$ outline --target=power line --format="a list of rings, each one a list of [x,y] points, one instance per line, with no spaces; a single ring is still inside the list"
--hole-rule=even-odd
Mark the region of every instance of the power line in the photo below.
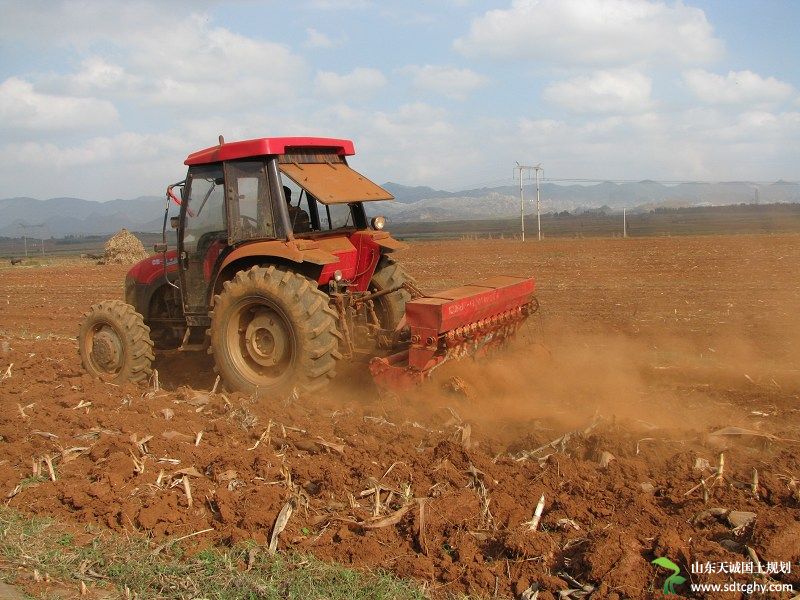
[[[722,180],[668,180],[640,179],[636,180],[632,179],[603,179],[581,178],[546,178],[541,181],[553,183],[564,182],[589,183],[612,183],[616,184],[633,183],[653,183],[665,185],[696,184],[737,184],[760,185],[799,185],[800,181],[790,181],[782,180],[778,181]]]
[[[676,179],[672,180],[662,179],[608,179],[573,177],[565,177],[561,178],[550,177],[539,180],[543,183],[612,183],[616,184],[637,183],[654,183],[664,185],[697,184],[730,184],[767,185],[800,185],[800,180],[757,181],[749,180],[718,180]],[[517,183],[517,177],[477,182],[466,185],[462,190],[472,190],[495,185],[512,185]]]

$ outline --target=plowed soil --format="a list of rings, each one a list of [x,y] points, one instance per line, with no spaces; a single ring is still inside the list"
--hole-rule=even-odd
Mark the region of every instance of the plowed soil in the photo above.
[[[435,598],[462,593],[515,598],[538,588],[541,600],[571,589],[574,599],[591,590],[594,598],[647,598],[659,595],[668,572],[650,563],[655,557],[668,556],[690,582],[754,581],[753,574],[691,574],[691,563],[748,563],[754,552],[765,571],[780,571],[780,563],[791,562],[791,572],[756,576],[760,583],[791,583],[800,592],[800,303],[800,235],[678,238],[417,243],[397,257],[425,291],[499,273],[536,275],[541,306],[511,346],[487,360],[451,363],[429,384],[407,396],[380,396],[361,365],[348,366],[322,395],[254,400],[235,393],[210,393],[215,379],[206,355],[170,355],[157,360],[161,387],[104,384],[82,373],[74,337],[82,312],[99,300],[121,298],[125,268],[77,261],[48,266],[0,269],[0,491],[9,505],[22,511],[123,532],[151,535],[156,543],[210,529],[183,542],[192,549],[251,540],[268,545],[278,512],[289,502],[295,509],[278,541],[278,551],[296,550],[361,568],[381,568],[421,581]],[[541,497],[545,505],[537,529],[529,526]],[[740,593],[722,592],[701,597],[738,598]],[[692,598],[686,582],[676,590]]]

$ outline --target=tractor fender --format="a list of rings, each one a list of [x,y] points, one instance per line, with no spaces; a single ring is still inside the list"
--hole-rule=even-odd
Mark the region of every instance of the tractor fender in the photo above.
[[[286,259],[295,263],[309,262],[319,265],[330,264],[339,260],[337,256],[320,249],[318,244],[312,240],[280,241],[275,240],[254,242],[237,247],[224,258],[218,269],[221,272],[230,264],[241,259],[251,257],[272,257]]]
[[[319,244],[313,240],[297,239],[292,241],[281,241],[277,240],[253,242],[239,246],[225,256],[217,268],[213,283],[209,290],[218,290],[227,274],[233,268],[237,270],[259,264],[272,262],[279,263],[284,262],[322,266],[339,262],[339,257],[321,248]]]
[[[386,231],[368,231],[362,233],[370,236],[375,244],[383,248],[388,252],[400,251],[408,249],[408,245],[392,237],[390,233]]]
[[[133,265],[127,274],[127,277],[133,280],[138,284],[151,284],[164,277],[165,267],[164,254],[153,254]],[[169,275],[173,276],[178,270],[177,250],[173,249],[166,252],[166,270]]]
[[[165,271],[164,258],[162,254],[154,254],[135,264],[127,273],[124,286],[124,294],[126,302],[131,305],[146,319],[150,318],[149,311],[152,298],[156,291],[167,285],[165,278]],[[177,251],[173,249],[166,253],[166,274],[169,281],[174,282],[178,277],[178,270]]]

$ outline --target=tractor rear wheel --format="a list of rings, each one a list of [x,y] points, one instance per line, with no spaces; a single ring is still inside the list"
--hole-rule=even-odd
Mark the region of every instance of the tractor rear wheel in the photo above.
[[[405,314],[405,303],[411,299],[411,293],[404,288],[375,299],[378,316],[384,329],[394,330]],[[383,256],[377,266],[370,283],[370,290],[379,291],[398,287],[408,282],[415,285],[415,281],[401,266],[388,256]]]
[[[152,372],[151,364],[154,359],[153,348],[149,329],[144,323],[142,315],[136,312],[133,306],[121,301],[115,300],[102,302],[92,306],[84,316],[79,329],[78,340],[79,352],[83,366],[91,375],[112,383],[137,382],[149,378]]]
[[[238,272],[232,280],[225,282],[221,293],[214,298],[210,332],[210,351],[214,355],[217,369],[226,385],[235,390],[257,395],[283,395],[294,391],[313,391],[325,385],[335,374],[336,361],[341,357],[338,347],[341,336],[336,324],[336,314],[329,306],[329,297],[318,288],[315,282],[299,274],[274,267],[255,267]]]

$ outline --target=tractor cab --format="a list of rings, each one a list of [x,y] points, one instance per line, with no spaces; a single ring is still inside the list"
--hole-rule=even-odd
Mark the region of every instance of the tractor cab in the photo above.
[[[178,268],[185,313],[205,313],[208,308],[208,287],[221,257],[242,245],[257,241],[293,242],[297,238],[311,240],[321,237],[338,236],[369,228],[362,202],[394,199],[390,194],[349,167],[345,157],[354,154],[353,143],[347,140],[319,138],[265,138],[228,143],[221,139],[219,145],[191,154],[185,162],[189,167],[181,195],[179,217],[173,221],[178,229]]]

